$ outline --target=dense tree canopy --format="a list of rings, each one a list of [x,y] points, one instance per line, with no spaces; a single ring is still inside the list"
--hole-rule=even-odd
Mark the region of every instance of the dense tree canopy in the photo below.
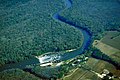
[[[111,30],[116,30],[120,31],[120,5],[118,0],[72,0],[72,7],[68,9],[66,9],[60,14],[64,17],[71,21],[76,23],[77,25],[81,25],[81,26],[86,28],[88,29],[92,32],[94,37],[99,38],[97,37],[102,35],[100,33],[104,32],[102,31]]]
[[[36,67],[32,68],[32,72],[36,74],[36,75],[40,75],[38,76],[48,79],[54,78],[53,79],[61,78],[60,74],[61,76],[61,70],[60,72],[61,67],[60,69],[58,68],[52,67],[54,68],[50,67],[46,67],[34,66]]]
[[[1,72],[0,73],[0,80],[43,80],[27,72],[25,72],[19,69],[10,69],[12,70],[8,70]]]
[[[17,62],[21,60],[30,58],[31,55],[39,55],[46,52],[61,51],[63,50],[77,48],[81,46],[82,42],[82,37],[83,39],[81,32],[75,28],[71,26],[61,22],[54,19],[53,18],[52,16],[60,10],[65,8],[64,4],[65,3],[60,0],[9,0],[0,1],[0,64],[3,64],[13,62]]]

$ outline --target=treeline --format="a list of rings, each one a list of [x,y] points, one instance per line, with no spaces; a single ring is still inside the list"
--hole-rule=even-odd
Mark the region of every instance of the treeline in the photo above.
[[[85,54],[89,56],[90,58],[90,56],[94,58],[106,61],[112,64],[117,68],[115,69],[120,69],[120,65],[119,61],[117,61],[113,58],[105,54],[98,49],[94,47],[90,46],[88,51],[85,52]]]
[[[5,3],[4,1],[0,3],[0,27],[0,65],[3,65],[7,63],[12,63],[20,61],[25,59],[29,59],[31,56],[36,55],[40,55],[46,52],[57,52],[62,50],[78,48],[81,46],[83,38],[81,32],[75,28],[72,27],[66,24],[53,19],[52,16],[57,12],[65,7],[63,4],[65,3],[61,1],[56,1],[46,0],[48,1],[40,0],[21,0],[20,2],[17,0],[13,0],[9,1],[5,0]]]
[[[70,69],[73,69],[73,66],[70,64],[64,64],[64,65],[57,67],[42,67],[38,65],[36,66],[32,66],[28,68],[24,69],[24,70],[33,74],[37,76],[43,78],[41,79],[50,80],[56,80],[62,78],[65,74],[66,76]]]
[[[16,69],[9,69],[11,70],[7,70],[0,72],[0,80],[43,80],[27,72],[22,71],[24,70]]]
[[[108,0],[110,1],[106,0],[91,0],[93,1],[89,0],[72,0],[72,4],[71,8],[67,9],[63,11],[62,10],[61,16],[62,16],[69,20],[70,21],[74,22],[75,24],[80,26],[84,28],[88,28],[92,33],[94,38],[98,39],[103,35],[102,33],[107,30],[110,31],[116,31],[114,30],[120,31],[120,10],[119,12],[120,6],[118,0]]]
[[[91,57],[102,60],[106,61],[112,64],[117,68],[115,69],[120,69],[120,64],[109,56],[103,53],[98,49],[92,46],[89,46],[89,49],[84,52],[85,53],[77,57],[72,61],[68,63],[67,62],[62,65],[58,67],[40,67],[39,65],[35,66],[32,66],[26,67],[25,71],[27,71],[34,74],[35,75],[40,77],[44,79],[52,79],[54,80],[59,79],[66,75],[68,75],[68,73],[71,69],[75,68],[80,67],[79,65],[81,65],[81,67],[84,66],[85,68],[84,62],[86,61],[85,58],[86,57]],[[78,63],[78,59],[82,60],[81,61],[81,62]],[[75,64],[75,66],[71,65],[74,64]]]
[[[83,54],[82,54],[78,56],[72,60],[64,62],[63,65],[59,66],[47,66],[41,67],[39,64],[34,66],[32,65],[30,65],[23,70],[31,73],[43,79],[55,80],[60,79],[65,76],[68,75],[69,71],[76,68],[80,68],[80,64],[82,66],[84,66],[85,62],[89,59],[85,59],[85,57],[88,57],[88,54],[87,53]],[[77,60],[82,60],[80,62]]]
[[[44,79],[54,80],[58,79],[62,77],[62,70],[61,72],[62,68],[63,67],[55,67],[57,68],[53,67],[54,68],[50,67],[46,67],[34,66],[31,70],[31,72],[38,76],[43,78]]]

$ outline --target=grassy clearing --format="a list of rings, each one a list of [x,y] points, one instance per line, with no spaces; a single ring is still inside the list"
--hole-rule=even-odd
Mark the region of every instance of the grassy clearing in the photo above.
[[[120,52],[120,50],[106,44],[101,42],[102,41],[96,40],[93,42],[93,46],[94,46],[99,49],[104,53],[110,56],[110,55]]]
[[[120,45],[120,40],[119,42],[120,38],[120,32],[114,31],[110,31],[105,33],[107,34],[100,40],[96,40],[93,42],[93,46],[99,49],[105,54],[109,56],[117,62],[120,63],[120,48],[119,50],[120,46],[119,43]]]
[[[105,35],[101,41],[102,42],[115,48],[120,50],[120,32],[116,31],[108,31],[108,33],[107,31]]]

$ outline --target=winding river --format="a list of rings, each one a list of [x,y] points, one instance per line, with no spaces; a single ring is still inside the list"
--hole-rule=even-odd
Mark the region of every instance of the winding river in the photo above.
[[[53,61],[54,60],[55,62],[56,58],[58,60],[59,58],[60,61],[64,61],[70,59],[71,59],[83,53],[84,53],[84,52],[88,47],[90,45],[91,39],[91,33],[86,29],[81,26],[75,24],[74,22],[70,21],[63,17],[59,15],[62,10],[60,10],[60,11],[53,15],[53,17],[54,19],[65,23],[71,25],[71,26],[76,28],[80,30],[82,32],[84,39],[83,43],[80,49],[74,50],[76,51],[69,52],[62,54],[52,54],[52,57],[51,55],[47,55],[47,58],[44,59],[44,60],[46,63],[49,59],[49,61]],[[0,71],[6,70],[7,69],[18,68],[23,69],[28,65],[32,65],[33,64],[34,65],[40,63],[40,61],[36,58],[28,60],[27,60],[17,63],[11,64],[7,64],[1,67],[0,66]],[[65,1],[66,9],[69,9],[72,5],[72,1],[70,0],[63,0]],[[42,56],[44,57],[40,57],[42,58],[46,57],[46,56]],[[53,59],[53,58],[55,55],[56,57]]]

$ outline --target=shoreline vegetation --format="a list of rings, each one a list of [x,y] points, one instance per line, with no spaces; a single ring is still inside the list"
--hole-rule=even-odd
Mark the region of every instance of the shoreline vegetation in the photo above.
[[[87,28],[92,34],[92,40],[97,40],[95,39],[99,40],[105,35],[104,32],[109,31],[116,31],[120,32],[120,19],[119,21],[120,17],[120,12],[118,11],[120,7],[119,3],[116,1],[112,1],[111,3],[111,0],[109,1],[100,0],[102,1],[100,3],[99,0],[93,0],[92,2],[89,0],[73,0],[72,3],[73,3],[71,8],[67,9],[66,9],[59,14],[64,18],[61,19],[67,19],[66,22],[77,25],[82,25],[83,28]],[[106,60],[111,63],[115,65],[119,68],[119,63],[115,63],[117,62],[113,60],[109,58],[107,54],[102,54],[104,53],[100,52],[96,49],[92,48],[94,49],[90,49],[90,51],[98,51],[98,52],[95,52],[96,58],[99,57],[99,59],[101,59],[104,57],[100,57],[100,55],[105,55],[103,61],[104,60]],[[118,43],[119,43],[119,38],[117,39]],[[108,42],[109,45],[109,43],[107,40],[106,43]],[[116,46],[113,44],[112,44],[112,45]],[[98,57],[97,55],[98,53]],[[108,58],[108,61],[107,59]],[[109,60],[110,59],[110,62]]]
[[[35,0],[37,1],[33,4],[32,3],[29,5],[26,3],[29,7],[27,7],[29,9],[30,5],[38,9],[41,9],[38,4],[37,2],[43,7],[42,5],[44,4],[47,6],[44,6],[46,9],[48,6],[49,5],[50,9],[48,9],[48,12],[52,10],[51,14],[53,14],[53,13],[63,9],[65,11],[62,11],[58,17],[61,21],[65,21],[66,22],[64,23],[62,22],[58,21],[54,21],[54,20],[50,18],[52,16],[43,11],[43,12],[47,14],[48,18],[48,19],[43,20],[48,22],[50,21],[52,22],[48,25],[52,25],[49,29],[47,25],[49,24],[41,25],[41,26],[45,26],[42,28],[46,28],[45,30],[46,33],[40,33],[41,37],[43,37],[43,35],[52,35],[55,37],[49,37],[47,36],[44,38],[45,42],[47,42],[49,45],[49,40],[45,39],[46,38],[48,37],[51,40],[56,44],[55,42],[60,40],[61,41],[67,38],[66,42],[65,43],[61,42],[62,45],[56,47],[57,46],[52,46],[53,48],[50,47],[52,43],[48,47],[46,43],[44,45],[45,49],[52,49],[47,51],[49,53],[43,52],[35,51],[36,53],[34,54],[30,52],[30,54],[24,56],[28,57],[30,55],[35,56],[39,61],[41,60],[41,56],[45,56],[58,53],[60,52],[61,53],[71,52],[75,50],[80,47],[83,42],[83,37],[82,33],[75,28],[70,28],[70,25],[67,25],[69,24],[73,25],[77,26],[83,29],[84,30],[88,31],[88,34],[91,36],[92,40],[99,40],[104,37],[105,34],[103,33],[106,31],[116,31],[120,32],[120,24],[119,19],[120,15],[119,14],[120,12],[118,11],[117,11],[120,7],[117,2],[113,1],[112,4],[109,0],[108,3],[104,2],[103,1],[98,3],[99,0],[93,0],[93,2],[90,2],[90,0],[70,0],[71,4],[72,2],[72,7],[71,7],[68,9],[64,9],[65,7],[64,3],[62,2],[56,1],[56,3],[47,1],[52,4],[54,5],[50,5],[46,2],[42,4],[42,3],[39,2],[39,0]],[[84,54],[79,55],[76,57],[72,59],[65,61],[59,63],[59,62],[52,63],[52,62],[44,64],[30,65],[26,67],[23,71],[27,72],[34,75],[38,77],[39,79],[36,78],[35,80],[44,79],[52,79],[54,80],[61,79],[66,76],[68,75],[68,77],[73,74],[75,73],[69,74],[73,69],[77,69],[76,70],[72,72],[76,72],[79,67],[79,69],[85,68],[83,70],[87,71],[91,71],[92,68],[88,68],[92,66],[93,62],[98,62],[103,63],[110,65],[112,64],[117,68],[113,70],[120,70],[120,64],[112,58],[107,53],[101,52],[103,51],[99,48],[91,44],[95,41],[90,42],[92,43],[88,42],[90,45],[86,51],[86,46],[85,49]],[[98,72],[98,73],[93,70],[92,72],[97,74],[98,76],[93,78],[96,79],[94,80],[98,79],[97,77],[102,75],[103,80],[104,79],[108,80],[109,77],[107,75],[107,78],[103,76],[102,74]],[[35,25],[37,20],[38,22],[42,16],[38,15],[33,21]],[[49,34],[47,32],[51,27],[53,30],[49,32],[51,32],[55,30],[55,33]],[[7,71],[3,71],[1,72],[0,71],[0,75],[4,76],[2,73],[5,73],[5,75],[9,75],[10,74],[5,72]],[[91,60],[91,57],[96,58],[92,63],[92,59],[89,63],[89,57]],[[6,40],[5,36],[0,39],[2,40]],[[72,46],[74,41],[75,38],[76,45],[75,43],[74,45],[75,47]],[[66,34],[60,34],[62,30]],[[38,50],[40,48],[36,47],[35,48],[34,50]],[[54,9],[53,11],[53,6],[55,6],[56,5],[55,11]],[[18,72],[15,70],[16,71],[14,71],[13,69],[13,74]],[[67,46],[67,41],[71,41],[72,39],[72,42],[69,42]],[[40,12],[35,12],[35,16],[38,13]],[[27,32],[31,32],[32,30],[29,31],[29,27]],[[30,25],[30,29],[31,28],[36,27],[34,26],[32,27]],[[33,37],[33,38],[38,39],[36,38],[40,36]],[[25,60],[23,55],[22,57],[23,59],[21,60]],[[33,29],[33,31],[37,29],[39,28],[37,27],[36,28],[36,29]],[[54,34],[58,31],[57,35],[55,35]],[[4,62],[4,58],[3,61],[1,58],[1,62]],[[63,36],[67,36],[65,38],[61,37]],[[32,40],[30,37],[29,39],[31,40],[30,42],[32,42]],[[28,43],[23,42],[22,45],[23,43],[28,44],[29,42],[29,40]],[[40,44],[42,45],[45,43],[43,42]],[[94,64],[95,70],[98,66],[98,64],[96,68]],[[81,75],[84,77],[84,74],[86,75],[86,73]],[[91,74],[87,77],[90,77],[91,79]],[[22,8],[26,7],[23,4],[23,6]],[[37,43],[39,43],[40,42],[36,40]],[[116,58],[116,55],[114,55],[114,58]],[[7,23],[4,25],[8,25],[8,23],[4,22]],[[90,63],[89,66],[86,64]],[[10,4],[6,6],[9,6],[10,8]],[[3,33],[4,31],[6,29],[3,29]],[[59,30],[56,30],[57,27]],[[25,47],[25,45],[21,46],[24,47]],[[58,7],[58,5],[60,6],[62,7]],[[41,15],[44,13],[40,13]],[[36,26],[40,26],[37,24]],[[17,27],[16,25],[14,28]],[[7,36],[10,37],[11,39],[11,36]],[[35,46],[38,44],[33,45]],[[29,49],[31,50],[31,48],[28,48]],[[108,68],[108,65],[107,67],[104,68]],[[36,6],[34,6],[34,5],[38,5]],[[26,23],[29,24],[29,23],[30,22]],[[5,27],[3,26],[2,26],[3,28]],[[24,25],[23,29],[25,27]],[[72,34],[71,35],[71,36],[68,35]],[[59,37],[56,36],[60,35],[59,36]],[[30,47],[32,45],[28,46]],[[59,48],[63,47],[61,49]],[[33,76],[32,76],[33,78],[35,77]],[[113,12],[115,11],[116,13]],[[109,13],[112,12],[114,13]],[[6,14],[1,14],[4,15]],[[8,17],[11,15],[7,16]],[[27,18],[30,19],[32,18]],[[10,28],[11,29],[14,27]],[[53,51],[55,52],[50,52]],[[6,54],[2,55],[3,56]],[[20,55],[15,55],[18,56]],[[7,58],[6,61],[7,63]],[[108,62],[110,63],[105,63]],[[19,69],[18,71],[19,74]],[[82,71],[77,71],[80,72]],[[77,44],[77,48],[76,46]]]
[[[62,1],[49,1],[29,0],[25,0],[20,1],[16,0],[12,0],[10,1],[6,0],[0,2],[0,18],[1,16],[0,23],[0,57],[1,55],[0,62],[0,66],[2,66],[5,64],[16,63],[22,61],[27,60],[33,57],[34,56],[43,54],[47,52],[57,52],[71,49],[80,48],[83,41],[83,36],[80,30],[75,29],[77,28],[72,27],[69,25],[59,21],[53,19],[53,14],[58,11],[65,8],[64,2]]]
[[[120,49],[118,49],[119,45],[116,43],[119,43],[120,36],[119,38],[118,34],[120,34],[120,32],[112,31],[107,31],[109,32],[105,32],[107,33],[103,36],[104,37],[99,40],[95,40],[92,45],[94,45],[92,46],[100,50],[99,51],[102,51],[100,52],[102,53],[100,58],[99,52],[97,54],[99,55],[96,55],[96,58],[101,59],[107,61],[112,64],[117,68],[115,69],[119,69],[120,71]],[[94,54],[93,57],[95,57]],[[117,45],[114,45],[115,44]]]
[[[69,21],[73,22],[76,25],[82,25],[83,28],[87,28],[92,34],[93,39],[101,39],[104,34],[102,34],[106,31],[118,31],[119,33],[120,29],[120,22],[119,20],[120,16],[120,12],[118,11],[120,7],[119,3],[116,1],[118,0],[114,1],[107,1],[101,0],[101,2],[98,1],[100,0],[92,0],[94,1],[88,0],[89,1],[85,0],[84,1],[80,0],[73,0],[72,3],[72,7],[68,9],[66,9],[63,11],[62,11],[60,15],[65,18],[66,18],[68,22]]]
[[[58,75],[56,75],[56,73],[54,72],[53,73],[47,75],[45,74],[47,71],[51,71],[52,70],[52,68],[47,68],[46,69],[44,68],[43,69],[38,66],[34,66],[34,68],[32,68],[32,70],[31,69],[29,70],[29,69],[25,69],[31,73],[34,73],[35,75],[40,75],[43,76],[44,78],[45,76],[49,78],[52,78],[50,77],[51,76],[51,74],[55,74],[53,77],[53,78],[56,78],[57,77],[57,78],[60,78],[64,74],[64,71],[66,71],[66,70],[63,70],[63,72],[57,73]],[[78,37],[78,36],[83,37],[80,35],[81,34],[81,31],[80,34],[77,33],[75,32],[74,37],[76,36]],[[79,45],[78,46],[81,45],[82,43],[80,43],[81,38],[78,38],[78,39],[77,38],[74,38],[74,40],[77,39],[77,40],[80,39],[79,41]],[[60,70],[57,70],[57,71],[60,71],[61,69],[66,69],[62,67],[60,68]],[[77,31],[80,31],[75,28],[74,29],[76,29]],[[73,45],[72,43],[69,43]],[[85,49],[87,46],[85,46]],[[53,71],[55,70],[56,71],[54,68]],[[70,37],[72,38],[71,36]],[[71,49],[70,52],[71,52]],[[69,49],[69,48],[67,47]],[[41,70],[43,70],[41,71]],[[46,70],[48,70],[46,71]],[[40,71],[38,72],[38,71]],[[42,72],[42,71],[44,71]],[[70,26],[70,25],[69,25]],[[67,29],[68,30],[68,29]],[[71,30],[70,30],[71,31]],[[74,31],[73,31],[74,32]],[[78,35],[77,34],[78,34]],[[75,41],[74,42],[75,42]],[[69,46],[70,46],[70,45]],[[32,67],[32,66],[31,66]],[[44,75],[43,74],[44,74]],[[54,77],[55,76],[55,77]]]

